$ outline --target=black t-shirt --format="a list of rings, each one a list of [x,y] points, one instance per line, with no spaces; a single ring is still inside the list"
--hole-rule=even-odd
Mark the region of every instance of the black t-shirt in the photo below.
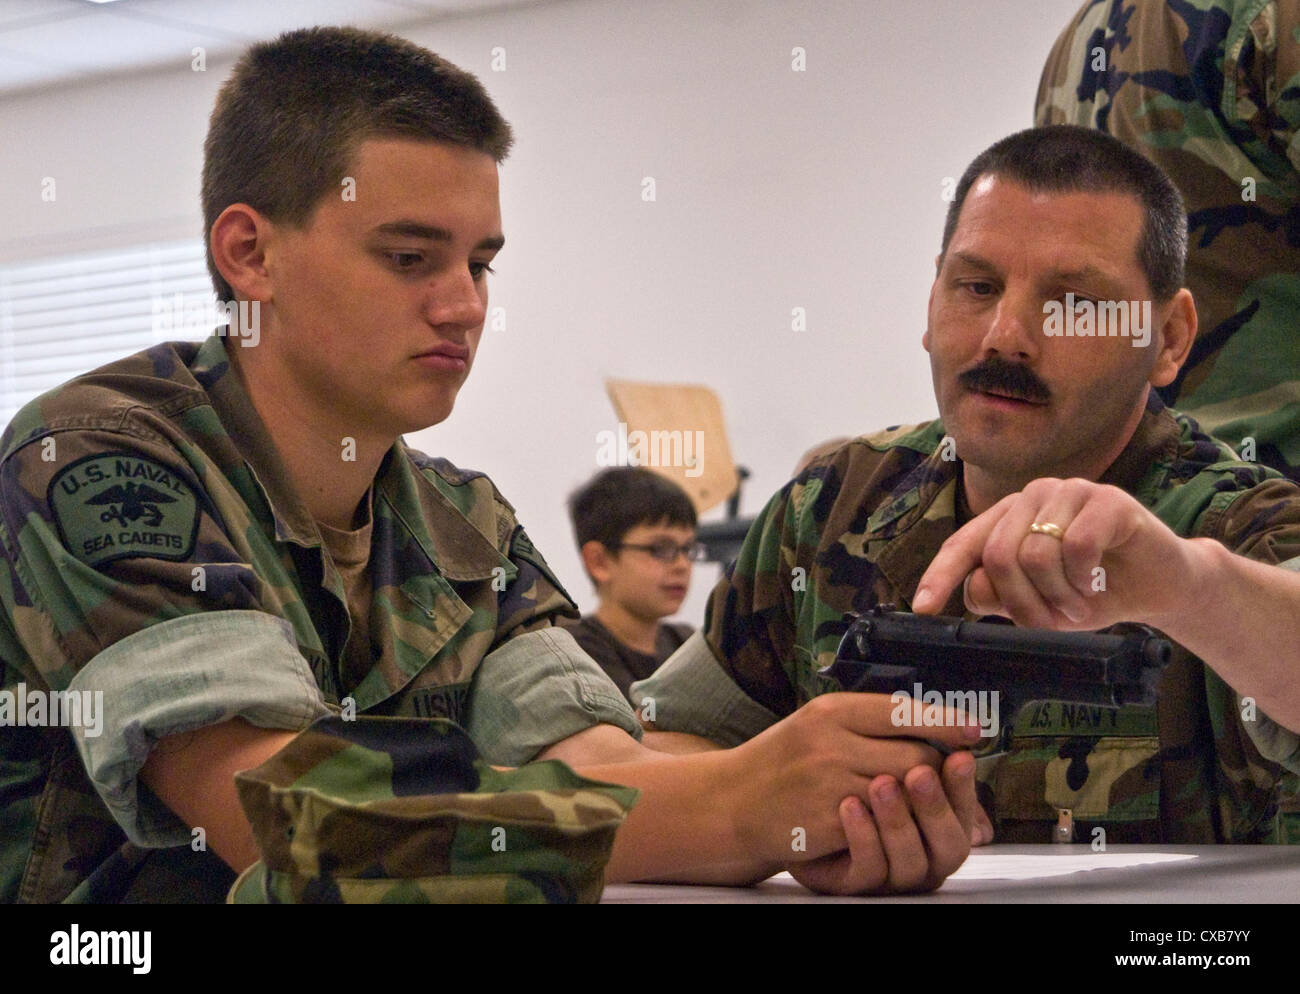
[[[691,625],[660,623],[656,639],[656,652],[653,656],[633,649],[622,642],[592,615],[575,622],[565,620],[562,625],[569,630],[580,647],[597,662],[627,697],[631,683],[649,677],[694,631]]]

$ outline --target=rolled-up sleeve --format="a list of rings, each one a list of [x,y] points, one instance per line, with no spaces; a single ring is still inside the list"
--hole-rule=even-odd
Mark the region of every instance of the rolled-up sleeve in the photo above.
[[[1238,698],[1239,713],[1247,713],[1254,710],[1255,721],[1242,721],[1249,737],[1264,758],[1279,764],[1292,773],[1300,775],[1300,735],[1286,728],[1269,718],[1257,709],[1248,709],[1246,700]],[[1300,557],[1294,557],[1279,564],[1280,568],[1300,572]]]
[[[703,633],[698,630],[647,679],[631,684],[631,699],[642,714],[652,715],[656,729],[702,736],[725,746],[739,745],[779,721],[778,716],[751,698],[731,678],[717,661]]]
[[[627,701],[600,667],[579,647],[569,632],[559,627],[549,627],[518,635],[484,657],[475,674],[465,728],[485,759],[492,764],[515,766],[528,762],[547,746],[601,723],[617,725],[639,740],[642,728]]]
[[[1264,759],[1277,763],[1291,773],[1300,775],[1300,735],[1287,729],[1256,709],[1254,720],[1242,722],[1249,738]],[[1245,713],[1249,713],[1246,700],[1239,698],[1238,703],[1240,710]]]
[[[138,774],[159,739],[239,717],[258,727],[299,731],[328,712],[308,666],[297,650],[289,623],[268,614],[249,611],[229,611],[187,616],[154,625],[122,640],[92,659],[71,681],[67,692],[79,694],[83,703],[81,724],[69,727],[93,785],[131,842],[141,846],[160,847],[189,843],[190,830],[147,791],[138,790]]]
[[[1300,572],[1300,555],[1294,555],[1300,547],[1300,493],[1291,481],[1271,479],[1250,490],[1239,494],[1223,494],[1218,497],[1223,509],[1218,515],[1208,516],[1221,535],[1213,535],[1238,554],[1288,570]],[[1228,702],[1234,706],[1234,718],[1261,757],[1293,775],[1300,774],[1300,735],[1268,717],[1254,701],[1229,693]]]

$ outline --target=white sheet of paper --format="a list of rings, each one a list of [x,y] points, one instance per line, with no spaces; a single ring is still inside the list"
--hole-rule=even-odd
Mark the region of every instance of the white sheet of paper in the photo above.
[[[982,853],[977,850],[971,853],[966,862],[947,879],[951,881],[965,881],[999,879],[1016,880],[1042,879],[1098,869],[1109,869],[1198,859],[1197,854],[1159,853],[1108,853],[1104,852],[1028,854]],[[798,886],[788,872],[782,872],[771,879]]]
[[[1097,869],[1109,869],[1198,859],[1195,854],[1159,853],[1120,853],[1094,852],[1066,854],[1015,854],[981,853],[977,850],[970,854],[967,860],[949,879],[954,881],[961,880],[1005,879],[1016,880],[1038,879],[1065,875]]]

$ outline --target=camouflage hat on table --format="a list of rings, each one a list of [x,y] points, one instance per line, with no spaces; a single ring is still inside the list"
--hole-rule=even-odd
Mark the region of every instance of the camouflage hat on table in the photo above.
[[[231,903],[416,903],[468,902],[573,903],[598,901],[616,831],[639,794],[637,790],[583,779],[560,761],[547,761],[501,771],[482,761],[470,738],[451,721],[369,717],[350,720],[335,716],[320,719],[259,767],[236,777],[241,803],[255,829],[263,859],[240,875],[227,899]]]

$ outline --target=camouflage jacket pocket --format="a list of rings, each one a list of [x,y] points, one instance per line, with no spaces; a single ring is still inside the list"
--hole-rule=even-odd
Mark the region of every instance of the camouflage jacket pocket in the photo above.
[[[1159,741],[1155,735],[1113,736],[1080,735],[1012,736],[1009,750],[991,772],[989,779],[997,821],[1057,822],[1061,811],[1068,810],[1074,820],[1096,823],[1156,822],[1159,817],[1160,786]],[[1052,833],[1045,827],[1036,841],[1048,841]]]

